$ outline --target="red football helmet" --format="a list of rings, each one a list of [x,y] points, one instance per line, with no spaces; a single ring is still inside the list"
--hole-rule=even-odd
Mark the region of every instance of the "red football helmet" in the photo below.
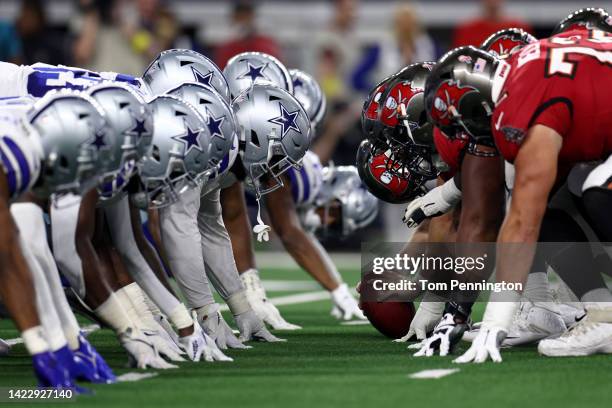
[[[481,44],[480,48],[493,54],[503,59],[508,58],[513,53],[530,43],[537,41],[535,37],[521,29],[515,28],[510,28],[498,31],[490,36]]]
[[[612,31],[612,16],[609,15],[607,11],[601,8],[584,8],[571,13],[558,24],[553,31],[552,35],[556,35],[560,33],[573,30],[596,29],[611,33]]]

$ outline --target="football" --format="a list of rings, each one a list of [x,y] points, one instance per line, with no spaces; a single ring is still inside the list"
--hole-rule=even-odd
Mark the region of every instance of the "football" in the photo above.
[[[364,313],[371,324],[381,333],[389,338],[396,339],[405,335],[408,331],[413,318],[415,314],[415,305],[411,302],[388,302],[362,301],[361,306]]]

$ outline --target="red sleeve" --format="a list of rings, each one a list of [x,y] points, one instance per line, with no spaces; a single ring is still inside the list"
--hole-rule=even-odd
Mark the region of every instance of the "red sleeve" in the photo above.
[[[562,136],[566,136],[570,130],[572,113],[571,102],[565,98],[552,98],[542,104],[535,113],[537,115],[531,121],[528,127],[538,124],[546,126],[554,130]]]

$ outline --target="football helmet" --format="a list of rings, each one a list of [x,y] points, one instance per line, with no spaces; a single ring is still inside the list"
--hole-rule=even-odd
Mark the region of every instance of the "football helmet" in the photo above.
[[[272,56],[264,53],[256,52],[245,52],[232,57],[228,62],[223,72],[229,84],[230,94],[232,99],[236,98],[239,94],[249,89],[253,84],[270,83],[292,94],[294,90],[291,76],[288,70],[279,60]]]
[[[370,92],[365,100],[361,115],[361,123],[362,131],[366,138],[372,142],[376,146],[380,145],[381,149],[386,150],[388,146],[386,138],[380,131],[380,127],[378,122],[381,106],[382,97],[387,87],[397,74],[396,73],[380,81]]]
[[[428,120],[440,129],[451,139],[455,138],[468,137],[472,142],[489,146],[494,146],[491,134],[490,118],[493,112],[494,106],[492,99],[492,79],[497,69],[500,64],[508,65],[493,54],[471,46],[466,46],[454,49],[443,56],[435,66],[427,79],[425,87],[425,103]]]
[[[212,88],[198,83],[189,82],[191,83],[185,83],[167,93],[176,96],[190,104],[204,117],[211,139],[211,160],[216,164],[223,162],[223,169],[227,169],[231,167],[236,156],[235,154],[230,154],[230,150],[235,148],[238,127],[235,116],[230,106],[221,95]],[[217,177],[217,173],[210,175],[213,177]],[[219,167],[215,165],[215,170]]]
[[[301,103],[308,115],[315,130],[322,122],[326,112],[326,97],[317,81],[310,75],[303,71],[295,69],[291,69],[289,72],[291,76],[293,88],[293,94],[297,100]]]
[[[49,92],[35,103],[27,114],[28,121],[39,135],[43,153],[43,161],[40,181],[34,187],[32,191],[40,197],[48,197],[52,194],[62,195],[70,193],[82,194],[94,187],[100,180],[99,176],[112,169],[114,146],[115,140],[108,126],[105,114],[94,99],[81,92],[64,90]]]
[[[246,185],[254,189],[257,197],[274,190],[283,185],[280,177],[290,166],[299,167],[302,159],[310,144],[311,138],[311,129],[309,119],[301,104],[291,95],[286,91],[271,84],[260,84],[256,83],[236,98],[232,104],[239,127],[241,160],[247,176]]]
[[[195,82],[212,87],[228,102],[230,96],[228,84],[223,74],[216,64],[202,54],[191,50],[183,49],[171,49],[162,52],[155,58],[143,73],[142,79],[153,95],[161,95],[185,82]]]
[[[601,8],[582,8],[570,14],[558,23],[552,33],[552,36],[565,32],[577,29],[596,29],[611,33],[612,31],[612,16],[609,15],[608,12]]]
[[[214,169],[214,165],[210,164],[211,138],[205,120],[191,105],[174,96],[164,95],[155,98],[149,104],[153,119],[153,133],[152,146],[149,155],[145,156],[140,171],[140,177],[144,190],[134,195],[133,200],[140,207],[160,208],[171,204],[177,200],[179,195],[202,182],[203,177],[208,177]]]
[[[88,88],[87,93],[98,103],[105,113],[111,131],[115,136],[117,141],[112,147],[114,151],[111,169],[104,175],[98,188],[100,200],[104,201],[109,200],[119,195],[139,166],[151,147],[153,131],[153,126],[150,109],[141,97],[128,86],[117,83],[108,82]]]
[[[481,44],[480,48],[493,54],[502,59],[508,58],[511,54],[519,50],[524,46],[538,40],[535,37],[523,30],[518,28],[509,28],[498,31],[490,36]]]
[[[388,203],[406,203],[419,196],[426,193],[425,184],[428,178],[408,172],[402,174],[392,167],[399,166],[392,156],[392,151],[381,152],[376,150],[370,141],[365,140],[360,143],[357,153],[356,164],[359,176],[369,191],[376,197]]]
[[[367,226],[376,218],[378,211],[378,200],[366,189],[361,180],[355,166],[343,166],[335,167],[331,166],[323,169],[323,183],[315,201],[315,206],[324,210],[324,217],[328,216],[334,205],[339,204],[339,220],[331,225],[323,220],[322,224],[324,233],[331,232],[343,237],[348,236],[356,230]]]

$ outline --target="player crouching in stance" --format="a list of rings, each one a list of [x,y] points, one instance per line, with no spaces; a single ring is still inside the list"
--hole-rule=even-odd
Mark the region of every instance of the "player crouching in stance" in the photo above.
[[[104,116],[91,99],[71,92],[61,92],[49,95],[30,107],[11,105],[0,108],[4,133],[0,146],[3,170],[1,186],[3,197],[3,234],[2,245],[8,245],[3,251],[3,266],[0,273],[7,274],[2,280],[2,297],[22,334],[26,347],[33,357],[34,367],[40,385],[47,387],[74,387],[74,380],[81,379],[97,382],[109,382],[115,379],[105,362],[79,332],[78,324],[67,305],[56,269],[48,269],[49,249],[46,243],[42,210],[31,202],[44,202],[53,194],[80,194],[96,184],[101,174],[108,169],[91,142],[107,128]],[[13,214],[14,222],[8,211],[9,202],[14,202]]]

